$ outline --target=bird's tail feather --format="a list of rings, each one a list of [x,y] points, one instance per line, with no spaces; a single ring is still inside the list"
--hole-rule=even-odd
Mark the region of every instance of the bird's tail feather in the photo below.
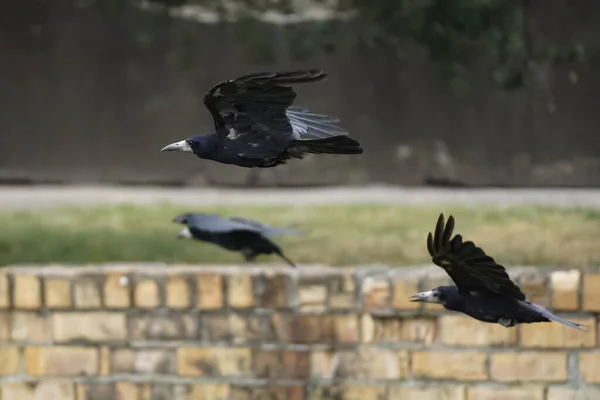
[[[572,322],[555,315],[548,310],[543,307],[533,303],[530,303],[530,307],[531,306],[549,320],[561,323],[579,330],[586,331],[589,329],[584,325]]]
[[[315,154],[362,154],[363,152],[359,142],[347,136],[335,136],[330,138],[311,140],[296,140],[295,143],[299,147],[305,152]]]
[[[290,260],[290,259],[285,256],[281,250],[275,252],[277,253],[277,254],[290,265],[295,268],[297,268],[296,267],[295,263]]]

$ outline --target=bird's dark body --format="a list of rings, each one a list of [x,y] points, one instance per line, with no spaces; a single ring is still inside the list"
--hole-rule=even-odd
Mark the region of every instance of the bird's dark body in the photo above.
[[[443,286],[438,288],[442,294],[442,305],[447,309],[453,311],[461,312],[483,322],[498,323],[501,319],[507,322],[512,321],[511,326],[517,323],[550,322],[550,320],[539,314],[539,312],[529,307],[527,302],[504,296],[493,294],[483,294],[473,295],[469,293],[459,293],[457,286]]]
[[[191,227],[190,230],[194,238],[200,240],[218,245],[228,250],[242,252],[247,261],[251,261],[257,256],[262,254],[269,255],[274,253],[277,254],[281,253],[281,249],[274,243],[266,237],[259,233],[248,231],[209,232]]]

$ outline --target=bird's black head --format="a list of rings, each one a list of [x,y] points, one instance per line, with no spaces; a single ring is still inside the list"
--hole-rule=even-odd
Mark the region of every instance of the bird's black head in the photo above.
[[[177,216],[173,219],[173,222],[186,225],[188,224],[188,220],[192,215],[193,214],[188,212],[188,213],[181,214]],[[182,238],[186,238],[188,239],[193,237],[193,236],[189,228],[187,226],[177,234],[177,238],[181,239]]]
[[[187,224],[188,222],[188,220],[192,214],[193,213],[188,212],[179,215],[174,218],[172,222],[182,224]]]
[[[410,296],[410,301],[415,302],[420,302],[440,304],[444,305],[446,298],[445,287],[437,287],[429,291],[424,291]]]
[[[201,155],[205,147],[205,143],[207,135],[200,135],[196,136],[190,137],[180,141],[172,143],[162,148],[161,151],[176,151],[191,152],[197,155]]]

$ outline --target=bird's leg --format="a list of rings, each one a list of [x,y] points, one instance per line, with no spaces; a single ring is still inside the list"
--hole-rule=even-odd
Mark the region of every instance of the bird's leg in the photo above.
[[[253,250],[247,247],[243,247],[241,251],[247,263],[248,262],[252,262],[255,260],[256,256],[256,255]]]
[[[500,318],[498,321],[499,324],[507,328],[515,326],[517,323],[517,321],[512,319],[504,318]]]

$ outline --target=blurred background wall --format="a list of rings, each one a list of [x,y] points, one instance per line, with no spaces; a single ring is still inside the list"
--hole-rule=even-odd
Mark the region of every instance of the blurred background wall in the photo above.
[[[462,76],[469,83],[466,91],[455,78],[449,80],[443,66],[425,45],[409,40],[399,47],[371,46],[346,40],[367,24],[362,17],[335,23],[335,38],[325,40],[325,45],[307,46],[303,38],[315,35],[312,27],[243,21],[236,23],[204,23],[132,7],[115,6],[118,2],[69,1],[7,0],[0,3],[0,178],[2,182],[86,182],[183,184],[192,185],[308,185],[385,183],[411,185],[450,183],[459,185],[592,186],[600,184],[600,69],[596,50],[600,43],[600,3],[587,1],[521,2],[526,56],[518,60],[523,70],[500,84],[491,59],[474,51]],[[298,88],[297,104],[340,117],[353,136],[365,144],[363,157],[318,156],[271,170],[252,171],[200,160],[188,155],[159,153],[160,147],[191,135],[212,132],[212,121],[202,102],[203,94],[220,81],[253,71],[305,67],[321,68],[331,75],[326,83]],[[547,50],[562,47],[585,49],[585,57],[547,57]],[[328,38],[328,28],[320,22],[320,39]]]

